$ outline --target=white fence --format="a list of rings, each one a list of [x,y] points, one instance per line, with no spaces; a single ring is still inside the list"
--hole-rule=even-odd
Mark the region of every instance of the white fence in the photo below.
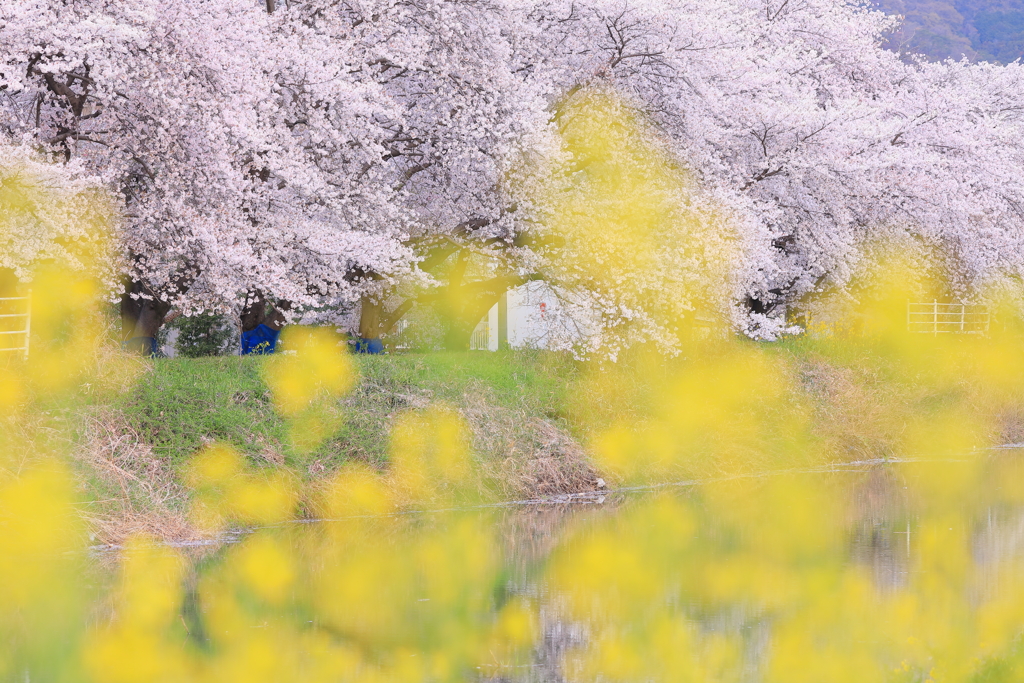
[[[27,359],[29,352],[29,343],[31,328],[31,301],[29,296],[22,297],[0,297],[0,354],[7,353],[20,353]]]
[[[987,306],[979,304],[951,303],[933,302],[908,303],[907,312],[907,325],[910,332],[934,334],[947,333],[972,334],[986,334],[990,329],[990,316]]]
[[[489,350],[491,339],[491,331],[488,318],[486,316],[476,327],[472,333],[470,343],[470,350]]]
[[[388,344],[393,348],[397,350],[406,350],[412,347],[414,342],[410,337],[409,321],[403,318],[397,321],[391,331],[385,337]]]

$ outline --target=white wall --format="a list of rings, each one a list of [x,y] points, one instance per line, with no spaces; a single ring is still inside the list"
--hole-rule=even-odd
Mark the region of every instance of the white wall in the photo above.
[[[552,348],[557,325],[556,321],[560,311],[559,301],[550,288],[542,282],[529,282],[506,293],[507,307],[507,337],[510,348]],[[495,304],[477,326],[476,337],[479,343],[473,345],[473,349],[497,351],[499,335],[499,305]],[[481,343],[486,339],[486,344]]]

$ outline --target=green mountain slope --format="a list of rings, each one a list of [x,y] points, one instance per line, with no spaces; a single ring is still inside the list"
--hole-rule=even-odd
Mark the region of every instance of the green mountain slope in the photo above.
[[[890,39],[890,48],[922,53],[934,59],[967,57],[971,59],[1008,63],[1024,57],[1024,0],[877,0],[877,5],[886,12],[903,15],[905,19],[904,26]]]

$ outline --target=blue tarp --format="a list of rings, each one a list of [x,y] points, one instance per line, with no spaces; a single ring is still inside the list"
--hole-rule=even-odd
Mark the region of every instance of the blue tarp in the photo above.
[[[261,355],[270,354],[274,353],[278,339],[280,334],[280,330],[274,330],[263,323],[252,330],[241,333],[241,348],[243,356],[252,354]]]
[[[370,354],[382,354],[384,350],[383,342],[379,339],[367,339],[359,338],[356,340],[355,351],[357,353]]]
[[[152,337],[136,337],[122,343],[122,347],[127,351],[141,355],[145,357],[155,357],[159,355],[157,340]]]

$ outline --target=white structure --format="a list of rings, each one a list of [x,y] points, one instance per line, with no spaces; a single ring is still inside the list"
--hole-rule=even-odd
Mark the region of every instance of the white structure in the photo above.
[[[0,298],[0,353],[21,353],[27,360],[29,353],[29,344],[31,329],[31,300],[29,296]]]
[[[559,299],[546,283],[534,281],[509,291],[490,310],[474,330],[470,343],[470,349],[496,351],[500,348],[542,348],[549,349],[564,345],[566,340],[577,339],[583,336],[582,331],[566,329],[561,315],[562,311]]]
[[[939,333],[984,334],[988,332],[990,324],[990,316],[987,306],[979,304],[951,303],[934,302],[908,302],[907,313],[907,325],[909,331],[938,335]]]

